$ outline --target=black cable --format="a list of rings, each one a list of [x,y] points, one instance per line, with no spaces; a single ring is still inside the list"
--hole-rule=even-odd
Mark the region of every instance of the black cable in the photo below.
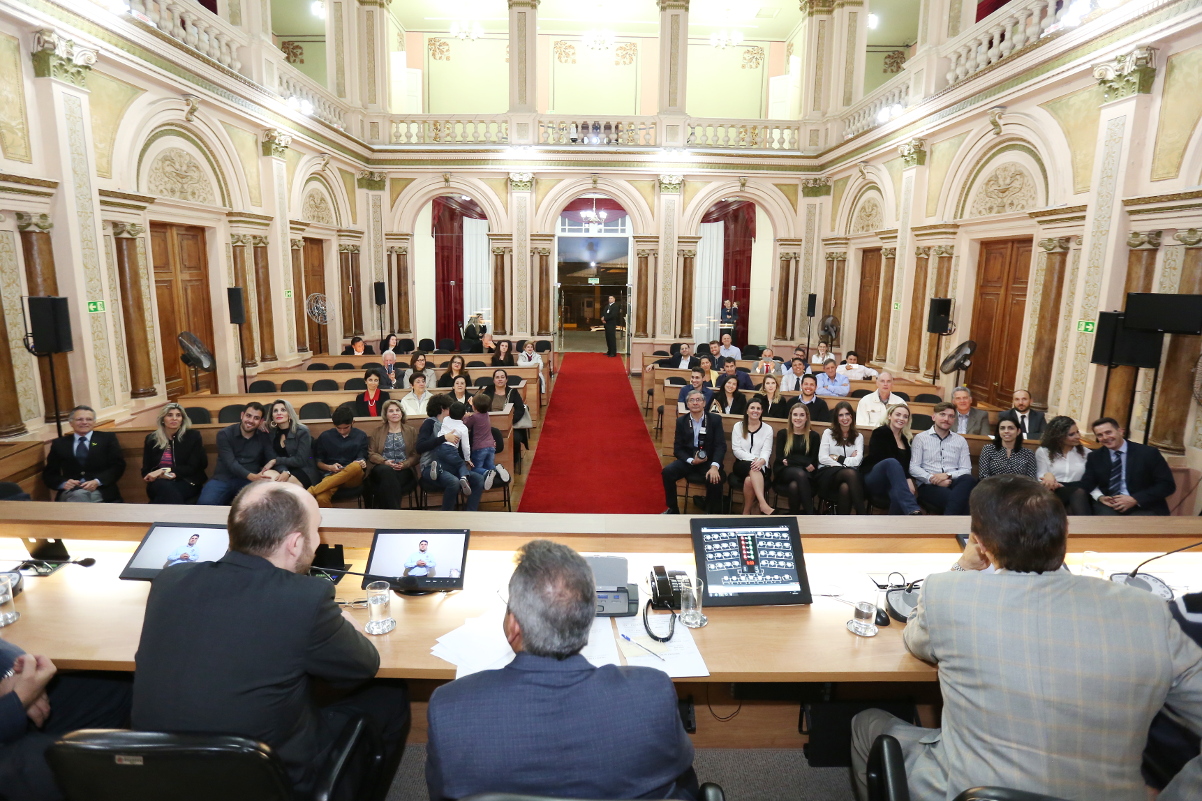
[[[661,637],[652,632],[649,623],[649,612],[652,607],[652,603],[649,599],[644,607],[642,618],[644,627],[647,634],[654,640],[660,642],[667,642],[671,640],[674,634],[675,623],[677,615],[672,611],[669,616],[670,620],[669,631],[666,637]]]
[[[735,711],[726,716],[720,716],[715,713],[710,702],[710,686],[707,682],[706,687],[706,705],[712,717],[719,722],[727,722],[738,716],[742,708],[742,701],[740,700]]]
[[[1191,490],[1187,493],[1186,492],[1170,512],[1170,515],[1174,515],[1181,506],[1198,488],[1200,483],[1202,485],[1202,475],[1195,484]]]

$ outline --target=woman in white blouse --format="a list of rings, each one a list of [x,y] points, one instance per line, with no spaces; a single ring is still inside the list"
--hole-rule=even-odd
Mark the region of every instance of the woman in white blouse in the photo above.
[[[765,484],[770,480],[769,476],[774,437],[772,428],[762,422],[764,407],[758,396],[748,401],[742,420],[735,423],[731,437],[732,447],[735,458],[732,472],[735,486],[741,479],[744,498],[743,515],[751,514],[753,502],[757,504],[761,514],[774,515],[774,509],[767,503],[764,493]]]
[[[1089,495],[1085,491],[1082,481],[1085,472],[1087,451],[1082,445],[1078,426],[1071,417],[1057,416],[1048,421],[1044,429],[1041,445],[1036,451],[1036,474],[1043,485],[1056,494],[1070,515],[1092,515]]]
[[[832,357],[827,343],[820,341],[818,345],[817,350],[810,358],[811,364],[820,366],[825,364],[825,360]]]
[[[838,514],[849,515],[853,509],[859,515],[867,514],[864,485],[858,467],[862,462],[865,454],[864,437],[856,430],[855,413],[848,401],[840,401],[833,410],[831,427],[823,433],[819,451],[819,467],[816,478],[820,495],[827,501],[835,504]]]
[[[535,352],[535,345],[533,340],[527,340],[523,349],[518,355],[516,361],[516,366],[536,366],[538,370],[540,393],[545,394],[546,392],[545,379],[543,373],[543,361],[540,354]]]

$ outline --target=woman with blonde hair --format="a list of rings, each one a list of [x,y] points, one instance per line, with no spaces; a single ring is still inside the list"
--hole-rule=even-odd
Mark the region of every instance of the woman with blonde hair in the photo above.
[[[284,399],[278,399],[272,403],[268,412],[268,425],[274,458],[265,466],[263,472],[278,481],[287,481],[307,488],[318,482],[320,478],[312,455],[313,439],[307,426],[303,424],[291,403]]]
[[[785,420],[788,416],[789,401],[782,394],[780,390],[780,381],[777,376],[769,374],[764,377],[758,397],[763,400],[764,412],[764,417]]]
[[[864,478],[864,484],[869,496],[874,499],[888,498],[890,514],[914,515],[922,513],[916,499],[916,489],[909,473],[911,453],[911,412],[905,403],[897,403],[888,406],[885,413],[885,423],[872,431],[867,449],[867,454],[860,468]]]
[[[775,436],[773,474],[777,492],[785,494],[789,499],[790,515],[813,514],[813,480],[818,464],[820,441],[818,433],[812,430],[809,409],[805,404],[799,403],[790,407],[788,422]]]
[[[383,422],[369,434],[368,459],[372,466],[368,478],[368,486],[373,508],[400,509],[404,496],[410,493],[417,482],[416,467],[421,456],[416,451],[417,430],[407,423],[407,417],[401,402],[397,400],[388,400],[383,405],[382,412]]]
[[[156,429],[145,438],[141,475],[146,483],[147,495],[151,504],[187,504],[195,502],[206,479],[207,455],[199,432],[191,428],[191,423],[183,407],[177,403],[167,403],[156,418]]]

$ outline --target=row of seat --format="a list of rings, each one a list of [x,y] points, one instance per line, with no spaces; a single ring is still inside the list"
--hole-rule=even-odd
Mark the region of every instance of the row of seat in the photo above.
[[[319,401],[304,403],[297,411],[300,420],[329,420],[333,414],[329,404]],[[227,424],[238,423],[245,408],[245,404],[231,404],[223,407],[218,414],[218,423]],[[209,424],[213,422],[211,412],[203,407],[185,407],[185,412],[193,425]],[[264,403],[265,407],[272,401],[268,400]]]
[[[346,380],[340,387],[337,381],[333,379],[321,379],[314,381],[312,385],[300,379],[288,379],[278,385],[272,381],[264,379],[259,379],[251,382],[247,391],[251,393],[268,392],[303,392],[308,391],[321,392],[345,390],[366,391],[366,380],[360,376]],[[476,378],[473,385],[478,388],[483,388],[493,384],[493,379],[491,375]],[[509,376],[509,384],[518,384],[522,380],[520,376]]]
[[[445,338],[439,340],[436,347],[433,338],[423,338],[416,343],[410,338],[399,339],[394,352],[398,354],[407,354],[418,350],[428,353],[448,353],[455,352],[455,343],[453,339]],[[484,348],[481,340],[464,339],[461,343],[462,353],[482,353]],[[549,352],[552,348],[552,342],[548,340],[537,340],[535,344],[535,350],[539,353]],[[516,351],[521,351],[526,341],[525,339],[516,341],[515,346]]]
[[[319,362],[312,362],[307,365],[306,370],[363,370],[372,369],[383,370],[383,363],[373,362],[366,362],[361,366],[346,362],[338,362],[332,365]],[[485,368],[489,366],[486,362],[478,360],[465,362],[468,368]],[[452,360],[448,359],[437,363],[428,360],[432,366],[439,368],[448,368]],[[398,363],[397,367],[406,367],[405,363]]]

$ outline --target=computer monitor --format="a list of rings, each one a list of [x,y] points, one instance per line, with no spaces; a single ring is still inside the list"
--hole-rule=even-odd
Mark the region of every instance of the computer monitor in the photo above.
[[[218,524],[153,523],[120,575],[120,579],[143,580],[153,580],[163,568],[179,564],[216,561],[228,552],[229,540],[226,526]]]
[[[395,590],[410,592],[446,591],[462,589],[467,549],[470,531],[465,529],[448,530],[407,529],[403,530],[376,530],[369,556],[363,587],[372,581],[387,580]]]
[[[713,607],[730,606],[804,604],[812,602],[797,523],[794,517],[762,517],[758,521],[753,517],[719,518],[698,517],[691,520],[691,526],[697,574],[705,583],[705,605]]]

